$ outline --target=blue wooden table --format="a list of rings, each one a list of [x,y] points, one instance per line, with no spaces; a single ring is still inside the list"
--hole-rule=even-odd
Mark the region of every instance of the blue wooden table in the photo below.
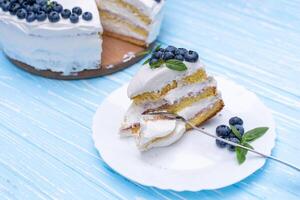
[[[87,200],[96,199],[203,199],[300,199],[300,174],[271,161],[251,176],[237,184],[219,190],[194,192],[181,192],[165,191],[132,183],[114,172],[101,159],[93,145],[91,127],[92,118],[99,104],[113,91],[129,81],[141,65],[137,64],[128,69],[107,77],[78,81],[61,81],[51,80],[31,75],[15,67],[0,52],[0,199],[63,199],[72,200],[83,199]],[[294,0],[285,1],[277,0],[236,0],[232,1],[202,0],[183,1],[179,0],[168,0],[166,8],[166,14],[159,40],[163,44],[171,44],[197,50],[210,73],[229,77],[257,94],[272,111],[277,125],[278,136],[273,155],[294,163],[300,166],[300,22],[300,1]]]

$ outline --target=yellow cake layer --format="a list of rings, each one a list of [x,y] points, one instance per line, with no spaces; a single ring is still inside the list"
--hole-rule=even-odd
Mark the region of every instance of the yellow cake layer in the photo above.
[[[206,121],[213,117],[220,111],[221,111],[224,106],[224,103],[222,99],[219,99],[213,106],[213,107],[207,109],[199,113],[193,118],[188,121],[195,126],[199,126]],[[192,129],[192,127],[188,125],[186,125],[186,129],[188,130]]]
[[[140,104],[146,101],[156,101],[160,99],[171,90],[178,87],[178,81],[173,80],[170,84],[168,84],[161,89],[160,91],[152,92],[146,92],[142,94],[136,96],[132,98],[133,102],[136,104]],[[191,75],[185,77],[181,80],[180,81],[184,83],[182,84],[191,84],[201,82],[206,80],[207,79],[207,75],[204,69],[200,69]]]
[[[139,9],[132,5],[122,0],[114,0],[114,3],[121,7],[125,8],[135,15],[136,16],[147,25],[151,24],[151,22],[152,20],[146,15],[139,10]]]
[[[106,20],[111,22],[112,23],[116,24],[120,24],[129,28],[131,31],[136,33],[146,38],[147,38],[149,33],[144,29],[140,27],[136,26],[135,25],[120,17],[114,14],[109,12],[110,11],[101,10],[100,12],[100,16],[102,20]]]

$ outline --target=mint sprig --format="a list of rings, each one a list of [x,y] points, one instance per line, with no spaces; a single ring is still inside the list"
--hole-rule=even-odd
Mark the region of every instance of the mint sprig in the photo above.
[[[233,133],[240,139],[240,143],[239,144],[245,147],[247,147],[251,149],[255,149],[248,143],[254,141],[262,136],[267,132],[269,128],[267,127],[258,127],[248,131],[242,136],[241,135],[237,129],[233,126],[230,126]],[[245,162],[247,153],[249,151],[240,147],[236,147],[236,157],[239,164],[243,164]]]

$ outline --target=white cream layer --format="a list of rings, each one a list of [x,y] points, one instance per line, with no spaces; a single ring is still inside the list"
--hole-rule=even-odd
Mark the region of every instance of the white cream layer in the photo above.
[[[180,82],[181,79],[194,73],[199,70],[204,68],[204,65],[198,60],[196,63],[184,62],[187,67],[187,70],[183,71],[184,72],[172,70],[163,65],[160,67],[155,69],[151,69],[149,65],[150,64],[143,65],[142,67],[133,78],[130,83],[127,92],[128,98],[132,98],[140,94],[147,92],[156,92],[160,90],[165,86],[170,83],[174,80]]]
[[[162,120],[154,120],[156,121],[148,120],[143,120],[140,131],[139,136],[136,137],[136,142],[137,146],[140,151],[145,151],[155,147],[161,147],[168,146],[172,144],[181,138],[186,130],[185,125],[183,122],[174,120],[169,120],[166,119]]]
[[[151,108],[156,108],[164,104],[162,102],[158,102],[156,103],[147,104],[141,105],[137,105],[133,103],[128,109],[125,115],[124,120],[121,126],[120,130],[121,130],[120,134],[126,136],[130,136],[130,131],[127,131],[135,124],[141,124],[143,116],[142,113]],[[177,113],[179,115],[183,117],[188,120],[191,119],[201,112],[212,107],[217,101],[221,99],[221,95],[219,92],[218,95],[206,98],[199,101],[195,103],[190,106],[185,108]]]
[[[93,20],[89,22],[80,19],[78,24],[73,24],[68,20],[62,19],[56,23],[50,23],[47,19],[43,22],[38,22],[28,23],[24,20],[20,20],[6,12],[0,12],[0,36],[2,43],[2,47],[5,53],[11,58],[17,60],[34,67],[39,70],[44,70],[48,69],[55,72],[61,72],[65,75],[72,73],[81,71],[85,69],[97,69],[101,63],[102,41],[100,34],[102,33],[102,27],[95,2],[92,0],[83,1],[79,0],[63,0],[59,1],[65,8],[71,9],[75,6],[80,6],[85,11],[93,12]]]

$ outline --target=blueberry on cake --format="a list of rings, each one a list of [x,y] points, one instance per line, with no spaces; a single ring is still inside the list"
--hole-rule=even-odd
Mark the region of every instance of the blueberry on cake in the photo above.
[[[0,42],[3,50],[6,55],[13,60],[30,66],[37,70],[49,70],[53,72],[61,72],[64,76],[91,69],[99,69],[101,64],[102,42],[102,37],[103,33],[142,46],[147,46],[155,40],[159,32],[162,16],[162,10],[165,0],[69,0],[0,0]]]
[[[176,141],[187,131],[192,128],[178,121],[166,119],[162,116],[156,116],[142,115],[152,111],[166,111],[177,114],[189,120],[193,125],[198,126],[214,116],[223,108],[224,104],[220,94],[217,89],[217,85],[216,80],[212,77],[207,75],[204,66],[199,59],[198,53],[184,48],[177,48],[169,45],[167,48],[157,48],[152,53],[151,58],[147,60],[131,81],[128,87],[128,97],[133,101],[125,115],[124,121],[121,127],[120,135],[125,136],[132,136],[136,138],[137,144],[140,150],[147,150],[153,147],[160,146],[166,146]]]

